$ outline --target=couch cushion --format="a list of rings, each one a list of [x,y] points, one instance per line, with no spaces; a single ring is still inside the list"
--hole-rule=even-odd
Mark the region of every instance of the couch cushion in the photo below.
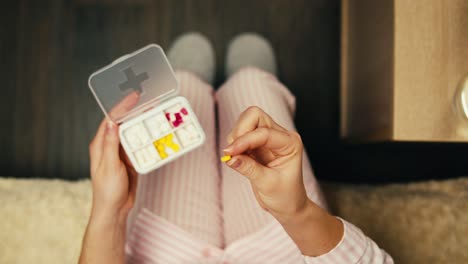
[[[431,181],[408,184],[397,184],[382,186],[323,184],[326,196],[332,211],[358,226],[370,237],[394,257],[396,263],[468,263],[468,178],[462,178],[444,181]]]
[[[0,263],[77,263],[82,238],[89,216],[91,196],[91,186],[89,181],[69,182],[58,180],[34,180],[0,179],[0,214],[2,218],[0,222]]]
[[[433,181],[409,184],[397,184],[382,186],[348,185],[327,183],[323,185],[331,210],[338,215],[357,225],[393,256],[397,263],[468,263],[468,187],[468,177],[440,182]],[[0,178],[0,214],[3,218],[0,222],[0,263],[77,263],[82,238],[89,214],[91,197],[91,185],[89,181],[70,182],[58,180],[21,180],[9,178]]]

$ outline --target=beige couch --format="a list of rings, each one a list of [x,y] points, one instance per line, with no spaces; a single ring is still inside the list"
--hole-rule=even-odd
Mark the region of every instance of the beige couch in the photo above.
[[[440,182],[428,182],[409,184],[397,184],[377,187],[360,185],[323,184],[332,211],[360,227],[381,246],[391,253],[397,263],[468,263],[468,177]],[[91,190],[90,181],[70,182],[55,180],[23,180],[0,178],[0,262],[5,264],[14,263],[76,263],[78,256],[82,237],[90,209]]]

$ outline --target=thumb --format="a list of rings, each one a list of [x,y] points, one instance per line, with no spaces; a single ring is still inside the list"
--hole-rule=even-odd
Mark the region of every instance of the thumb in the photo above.
[[[264,185],[267,178],[265,176],[268,169],[250,157],[246,155],[236,155],[229,161],[225,164],[227,165],[241,174],[248,178],[252,183],[261,188],[262,185]]]
[[[102,156],[101,160],[104,164],[103,165],[112,167],[116,166],[120,163],[119,148],[119,144],[120,142],[117,131],[117,126],[113,122],[109,121],[106,125],[106,129],[105,133]]]

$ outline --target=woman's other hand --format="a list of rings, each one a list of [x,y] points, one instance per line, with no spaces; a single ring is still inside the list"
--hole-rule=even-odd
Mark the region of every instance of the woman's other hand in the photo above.
[[[258,107],[251,107],[244,111],[241,115],[227,139],[229,144],[225,149],[225,154],[233,156],[226,164],[249,179],[255,196],[260,206],[276,218],[304,255],[311,256],[318,256],[328,252],[337,245],[343,236],[344,228],[340,220],[332,216],[326,211],[307,198],[302,176],[302,168],[303,146],[300,136],[297,132],[287,130],[279,125],[267,114]]]
[[[233,156],[226,164],[248,178],[251,183],[253,191],[260,206],[281,221],[293,216],[305,208],[309,201],[304,187],[302,175],[302,165],[303,147],[301,139],[297,132],[289,131],[277,124],[271,117],[258,107],[251,107],[242,113],[227,139],[229,144],[224,150],[225,154]]]

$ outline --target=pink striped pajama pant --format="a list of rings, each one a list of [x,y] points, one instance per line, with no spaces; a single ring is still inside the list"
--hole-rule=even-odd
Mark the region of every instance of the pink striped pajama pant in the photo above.
[[[193,74],[181,71],[177,72],[177,77],[180,83],[180,93],[189,100],[203,127],[207,136],[207,141],[203,146],[154,172],[139,177],[136,203],[129,219],[129,232],[126,249],[129,262],[134,263],[303,263],[304,259],[301,253],[279,224],[273,217],[259,207],[247,179],[218,161],[226,142],[225,139],[240,114],[250,106],[258,106],[270,115],[277,123],[290,130],[294,129],[293,118],[295,107],[295,97],[273,76],[256,68],[244,68],[234,75],[217,91]],[[325,208],[325,202],[312,171],[308,158],[304,155],[303,169],[304,181],[309,197],[318,204]]]

